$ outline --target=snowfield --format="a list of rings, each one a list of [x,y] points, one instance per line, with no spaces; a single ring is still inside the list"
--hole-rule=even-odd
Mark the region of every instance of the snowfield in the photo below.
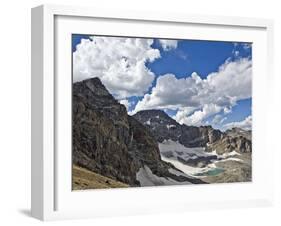
[[[176,141],[166,140],[158,144],[160,149],[161,159],[166,162],[171,163],[177,169],[170,168],[169,172],[175,175],[180,176],[200,178],[205,177],[205,174],[212,171],[218,169],[215,164],[218,162],[222,162],[231,160],[234,161],[243,161],[235,156],[241,155],[237,152],[233,151],[229,153],[225,153],[222,155],[217,155],[216,151],[210,152],[205,152],[203,147],[188,148]],[[140,182],[141,186],[151,186],[168,185],[191,184],[190,182],[179,182],[174,180],[170,178],[160,177],[152,173],[151,169],[145,165],[141,168],[140,168],[136,175],[137,180]],[[195,160],[200,157],[209,157],[211,156],[215,156],[219,159],[215,160],[212,160],[211,163],[204,167],[194,167],[186,164],[178,160],[178,157],[185,160],[189,160],[190,159]]]
[[[163,141],[165,142],[159,143],[159,148],[162,160],[168,162],[172,164],[178,169],[188,176],[196,176],[196,174],[203,173],[215,168],[215,164],[210,164],[206,167],[196,167],[190,166],[178,160],[178,156],[186,161],[190,159],[195,160],[199,157],[206,157],[213,156],[213,153],[207,153],[205,152],[203,147],[189,148],[188,148],[181,144],[177,141],[167,140]]]
[[[159,143],[159,147],[160,151],[161,154],[167,157],[167,155],[175,158],[179,157],[185,160],[191,159],[195,159],[199,157],[206,157],[213,156],[213,154],[212,153],[208,153],[203,150],[206,150],[202,147],[188,148],[178,142],[179,141],[166,140],[161,143]]]
[[[146,186],[169,185],[188,184],[192,184],[189,182],[179,182],[174,180],[170,178],[166,178],[157,176],[158,175],[153,174],[149,167],[148,168],[145,164],[144,167],[140,168],[136,175],[137,180],[140,182],[141,186]],[[178,171],[173,169],[170,169],[169,171],[174,174],[176,175],[182,173]],[[184,175],[183,173],[182,175]],[[170,171],[171,170],[173,171]]]
[[[172,158],[167,158],[163,156],[161,156],[161,159],[166,162],[168,162],[175,166],[178,169],[188,176],[196,177],[196,174],[203,173],[212,169],[216,167],[214,165],[210,165],[206,167],[202,168],[198,167],[192,167],[185,164],[181,162],[176,159]]]
[[[158,144],[160,149],[161,159],[174,165],[178,169],[188,176],[197,177],[205,177],[203,176],[197,176],[199,175],[213,170],[217,168],[216,163],[220,162],[231,161],[229,160],[242,162],[244,161],[234,156],[240,156],[240,153],[233,151],[229,153],[224,153],[223,155],[219,155],[214,151],[209,153],[205,152],[203,147],[188,148],[176,141],[166,140]],[[208,157],[210,156],[215,156],[219,159],[215,160],[212,160],[211,163],[204,167],[194,167],[186,164],[178,160],[178,157],[187,161],[190,159],[195,160],[200,157]]]

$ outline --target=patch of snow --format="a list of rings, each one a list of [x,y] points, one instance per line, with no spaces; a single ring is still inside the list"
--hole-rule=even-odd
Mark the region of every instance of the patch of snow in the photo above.
[[[151,121],[150,120],[152,119],[147,120],[144,124],[149,125],[151,125]]]
[[[226,158],[230,156],[234,156],[239,155],[237,156],[241,155],[241,154],[235,151],[231,151],[233,152],[225,153],[221,156],[225,158]]]
[[[173,174],[177,176],[183,176],[188,177],[190,176],[178,170],[171,168],[169,168],[168,171]]]
[[[231,158],[226,158],[219,161],[220,162],[232,161],[245,162],[243,160],[238,158],[230,157]]]
[[[160,116],[158,115],[156,117],[158,120]]]
[[[190,184],[190,182],[179,182],[174,180],[170,178],[160,177],[152,173],[152,172],[148,166],[144,165],[144,167],[140,168],[136,175],[136,179],[140,182],[141,186],[145,186],[170,185],[186,184]]]
[[[218,162],[216,161],[214,162],[209,164],[208,167],[211,168],[216,168],[216,166],[215,162]]]
[[[170,163],[175,166],[175,167],[183,172],[187,175],[190,176],[195,177],[195,175],[199,173],[203,173],[208,171],[214,168],[216,168],[215,164],[210,164],[209,166],[202,168],[189,166],[181,162],[176,159],[172,158],[167,158],[163,156],[161,156],[161,159],[166,162]]]
[[[221,155],[217,154],[216,151],[217,150],[212,150],[214,151],[210,152],[210,154],[215,155],[219,158],[224,159],[229,159],[231,157],[236,156],[240,156],[241,154],[235,151],[230,152],[226,153],[224,153]],[[242,161],[244,160],[239,159]]]
[[[177,126],[175,125],[167,125],[167,127],[166,125],[167,129],[174,128]]]
[[[216,150],[211,151],[213,152],[209,152],[213,155],[217,155],[218,156],[218,154],[216,152]]]
[[[244,162],[243,160],[239,158],[235,158],[234,156],[240,156],[241,154],[235,151],[230,152],[228,153],[224,153],[221,155],[217,154],[215,150],[209,153],[212,153],[210,154],[217,155],[217,157],[221,160],[214,161],[217,162],[224,162],[230,160],[242,162]]]

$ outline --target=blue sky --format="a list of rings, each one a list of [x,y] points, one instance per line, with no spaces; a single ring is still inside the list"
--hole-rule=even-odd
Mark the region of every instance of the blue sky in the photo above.
[[[211,124],[214,128],[222,129],[229,124],[238,123],[237,125],[251,115],[252,98],[251,97],[251,85],[249,81],[251,74],[250,70],[252,58],[252,49],[250,43],[227,42],[219,41],[189,40],[173,40],[167,42],[156,39],[152,39],[152,43],[139,45],[143,50],[145,66],[143,66],[145,70],[144,78],[151,79],[151,83],[142,90],[140,95],[136,90],[137,96],[131,90],[138,87],[139,83],[135,83],[135,87],[130,90],[131,94],[127,94],[126,89],[124,96],[116,95],[117,99],[119,97],[128,104],[128,112],[133,112],[138,103],[144,110],[150,106],[154,106],[157,108],[165,110],[170,116],[175,118],[179,110],[183,111],[189,108],[188,100],[186,104],[181,102],[180,108],[175,107],[178,98],[175,99],[175,106],[170,107],[164,103],[167,98],[160,99],[160,76],[169,78],[176,82],[185,80],[189,85],[188,78],[195,72],[202,81],[189,83],[195,85],[190,90],[196,90],[201,89],[192,98],[198,102],[197,106],[186,114],[185,119],[181,119],[181,123],[191,124],[192,121],[197,125],[202,125]],[[102,52],[102,48],[96,49],[95,45],[102,45],[92,39],[87,35],[72,35],[72,49],[74,56],[73,67],[78,69],[73,71],[75,72],[88,67],[92,69],[92,65],[84,64],[74,59],[79,53],[79,59],[84,56],[85,50],[90,51],[87,56],[87,62],[91,59],[95,64],[95,56],[100,60],[99,56],[104,58],[101,62],[104,67],[103,70],[104,76],[100,78],[108,84],[105,78],[110,72],[104,72],[107,68],[103,65],[110,65],[103,62],[109,59],[113,59],[111,55],[104,57]],[[216,103],[220,93],[224,96],[233,100],[224,105]],[[207,95],[202,102],[199,97],[204,93],[203,86],[210,87],[210,102]],[[125,56],[125,64],[132,57],[131,63],[128,63],[130,67],[137,66],[134,58],[134,54]],[[109,50],[105,50],[109,45],[104,45],[104,50],[113,53],[115,49],[121,49],[112,45]],[[233,88],[237,87],[241,87],[241,96],[238,89],[231,91],[232,87],[230,83],[234,84]],[[211,98],[214,98],[214,104],[219,106],[211,109]],[[229,79],[222,83],[220,77],[227,76]],[[145,58],[147,53],[151,53],[153,49],[155,55]],[[217,73],[214,80],[209,78],[211,73]],[[93,76],[97,76],[99,70],[93,70]],[[224,84],[230,87],[229,92],[225,88]],[[222,122],[215,123],[214,117]],[[130,51],[134,53],[134,47],[130,47]],[[123,64],[116,64],[115,70],[118,70],[118,66]],[[81,45],[81,40],[88,40],[88,42],[82,43]],[[196,115],[200,115],[200,120],[195,118]],[[169,89],[171,83],[167,83],[167,89]],[[183,98],[188,98],[189,96],[184,94]],[[120,43],[124,46],[122,40],[116,44]],[[114,85],[110,91],[114,92]],[[92,76],[88,71],[87,76]],[[147,93],[147,101],[144,100]],[[193,114],[198,110],[199,114]],[[80,49],[76,46],[80,44]],[[95,50],[90,50],[89,46]],[[217,82],[221,86],[216,86]],[[116,61],[122,58],[118,57]],[[79,66],[75,65],[76,61]],[[82,49],[84,45],[86,49]],[[136,80],[140,80],[139,76]]]

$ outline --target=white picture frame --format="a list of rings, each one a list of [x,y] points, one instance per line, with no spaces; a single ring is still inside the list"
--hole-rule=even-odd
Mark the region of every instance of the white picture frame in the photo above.
[[[104,10],[79,7],[48,5],[44,5],[32,9],[32,187],[31,213],[33,217],[43,220],[50,220],[104,216],[139,214],[215,208],[243,207],[271,205],[273,201],[273,179],[264,173],[264,169],[272,171],[273,151],[269,147],[267,136],[268,134],[266,121],[270,102],[265,101],[271,95],[273,59],[273,24],[271,20],[234,17],[187,15],[182,14],[143,12]],[[156,37],[175,38],[186,38],[214,40],[245,41],[252,42],[254,46],[253,95],[253,182],[242,184],[220,184],[189,186],[179,186],[102,190],[78,192],[71,192],[70,185],[71,167],[68,162],[71,158],[71,146],[69,142],[71,131],[67,109],[70,105],[70,93],[69,74],[71,70],[69,63],[71,55],[67,46],[62,44],[62,40],[67,44],[68,34],[78,32],[87,34],[88,28],[95,27],[99,34],[137,36],[148,37],[152,35]],[[192,35],[177,32],[177,25],[183,29],[187,26],[195,30]],[[65,111],[58,110],[58,105],[68,99]],[[119,23],[123,29],[114,29],[114,23]],[[266,157],[261,156],[261,149],[266,150]],[[61,156],[66,156],[66,161],[62,163]],[[66,137],[60,136],[62,129]],[[94,206],[85,201],[95,202]],[[217,33],[209,32],[216,28]],[[132,29],[135,25],[139,29]],[[155,27],[159,27],[156,34]],[[168,25],[170,29],[165,29]],[[172,194],[174,198],[169,198]],[[108,206],[111,199],[112,203]]]

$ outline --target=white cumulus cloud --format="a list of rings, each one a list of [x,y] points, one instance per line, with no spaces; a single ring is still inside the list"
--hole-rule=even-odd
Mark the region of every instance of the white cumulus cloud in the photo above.
[[[244,120],[236,122],[231,122],[224,125],[223,128],[225,130],[237,127],[245,130],[251,130],[252,126],[252,116],[250,115],[251,116],[247,116]]]
[[[174,49],[178,48],[177,47],[178,41],[176,40],[160,39],[159,41],[164,51],[168,51]]]
[[[99,77],[108,90],[118,99],[123,99],[132,96],[141,96],[146,92],[147,92],[155,77],[154,73],[147,68],[145,64],[147,62],[151,62],[160,57],[160,53],[158,49],[154,49],[150,46],[154,43],[152,39],[129,38],[103,37],[94,36],[89,39],[82,39],[80,44],[77,45],[76,50],[73,54],[73,81],[75,82],[94,77]]]
[[[197,86],[198,80],[201,80],[197,74],[194,74],[190,77],[178,79],[172,74],[167,74],[162,76],[158,77],[155,88],[153,87],[151,94],[145,94],[142,100],[137,103],[135,110],[136,112],[141,110],[152,109],[177,109],[181,107],[195,107],[200,105],[200,99],[196,98],[197,93]]]
[[[123,100],[119,100],[119,103],[125,106],[127,110],[128,112],[128,110],[131,105],[131,103],[126,99],[121,99]]]
[[[203,120],[208,117],[217,113],[221,111],[222,107],[219,106],[215,104],[206,104],[200,110],[196,110],[193,114],[188,117],[186,115],[182,117],[179,117],[182,111],[180,110],[179,110],[174,118],[177,121],[181,124],[192,125],[196,126],[200,126],[201,125]]]
[[[144,95],[143,99],[137,103],[134,112],[149,109],[171,109],[178,110],[175,118],[178,122],[187,124],[188,125],[198,125],[202,124],[204,119],[221,111],[222,111],[226,114],[231,112],[231,108],[236,104],[238,100],[246,99],[251,97],[252,65],[252,61],[247,58],[243,58],[233,61],[227,60],[224,64],[219,67],[218,71],[210,74],[204,80],[197,74],[193,72],[191,76],[187,76],[184,78],[176,78],[176,76],[172,74],[166,74],[157,78],[156,85],[149,94]]]

